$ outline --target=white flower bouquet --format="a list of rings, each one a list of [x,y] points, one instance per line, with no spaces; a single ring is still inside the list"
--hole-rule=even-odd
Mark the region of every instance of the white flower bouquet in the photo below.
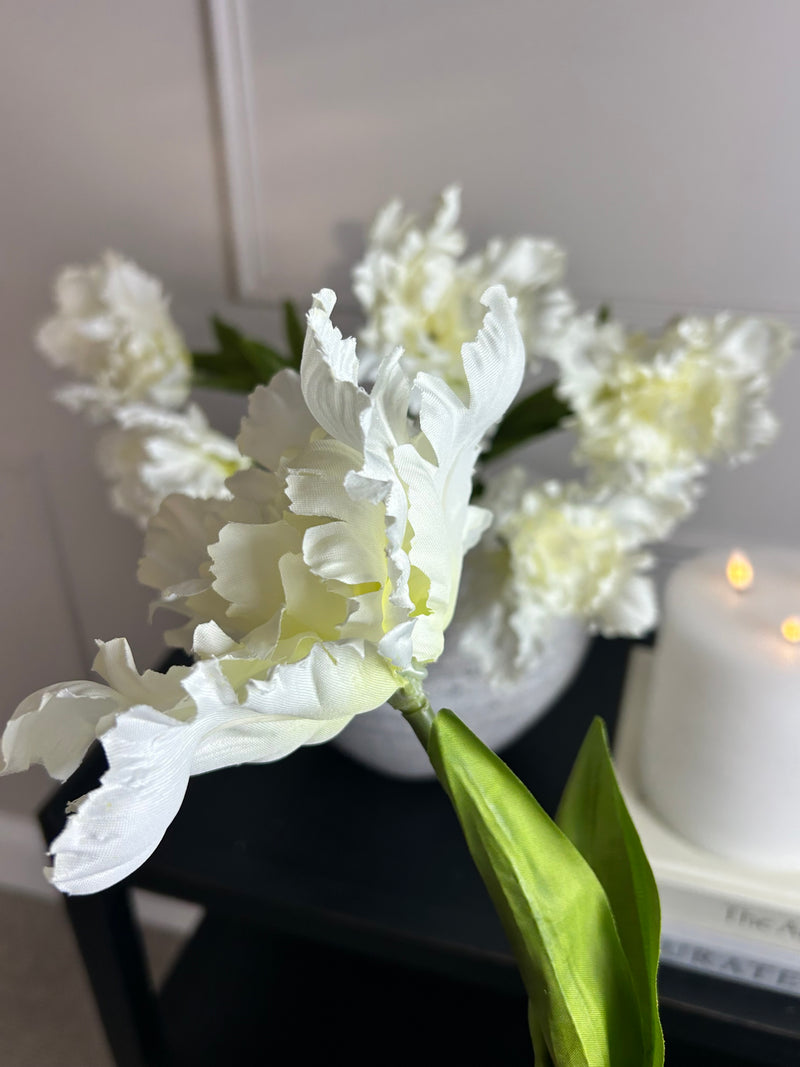
[[[139,577],[181,621],[166,640],[192,652],[191,665],[140,674],[124,639],[101,642],[94,668],[104,681],[54,684],[23,700],[2,735],[3,774],[41,763],[55,778],[68,778],[97,738],[109,763],[99,788],[73,802],[65,829],[52,844],[51,880],[66,893],[95,893],[126,877],[151,855],[180,806],[190,776],[236,763],[275,761],[299,747],[332,739],[355,717],[388,702],[408,719],[452,802],[471,852],[503,920],[529,994],[531,1035],[538,1063],[592,1067],[663,1063],[655,984],[659,924],[656,886],[614,779],[602,724],[595,723],[581,750],[554,823],[502,762],[449,711],[432,709],[424,691],[427,668],[438,660],[457,605],[466,618],[462,639],[498,684],[527,668],[542,648],[554,619],[577,618],[604,633],[640,633],[654,625],[656,611],[646,546],[666,536],[696,502],[709,461],[746,459],[775,433],[765,402],[771,375],[791,350],[790,333],[779,324],[725,315],[677,320],[656,338],[633,335],[601,313],[579,315],[562,282],[564,254],[549,240],[492,241],[480,256],[464,259],[457,189],[448,189],[428,226],[421,226],[393,203],[379,215],[353,281],[366,318],[360,339],[344,339],[331,320],[336,296],[327,289],[315,295],[304,330],[290,305],[286,310],[287,352],[281,353],[215,320],[219,351],[191,354],[172,320],[159,283],[112,254],[94,268],[65,270],[56,284],[57,314],[39,332],[41,350],[79,380],[61,391],[63,402],[108,425],[99,446],[114,505],[147,527]],[[493,476],[492,461],[507,450],[561,425],[574,431],[580,480],[531,484],[520,467]],[[187,396],[191,383],[252,393],[236,444],[213,431]],[[493,595],[470,598],[470,574],[494,574]],[[545,358],[557,369],[556,381],[533,391],[531,377]]]

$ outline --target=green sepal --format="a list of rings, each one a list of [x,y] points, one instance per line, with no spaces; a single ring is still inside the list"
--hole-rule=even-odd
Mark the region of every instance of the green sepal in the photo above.
[[[551,1061],[559,1067],[644,1067],[644,1045],[632,977],[606,894],[590,866],[509,768],[451,712],[443,709],[433,720],[427,747],[429,757],[455,809],[472,856],[501,918],[530,1000],[531,1034],[535,1049],[547,1048]]]
[[[296,369],[300,369],[305,336],[305,330],[301,319],[292,301],[287,300],[283,302],[284,330],[290,356],[290,363]]]
[[[509,410],[499,424],[495,433],[490,447],[480,458],[482,463],[498,457],[510,449],[518,446],[535,437],[558,428],[563,419],[572,413],[570,407],[556,396],[555,383],[543,388],[523,399]]]
[[[561,799],[556,821],[591,867],[604,889],[612,910],[622,946],[629,963],[642,1022],[647,1067],[660,1067],[664,1062],[664,1040],[659,1018],[656,979],[660,945],[660,905],[655,878],[616,780],[604,723],[596,717],[580,749]]]

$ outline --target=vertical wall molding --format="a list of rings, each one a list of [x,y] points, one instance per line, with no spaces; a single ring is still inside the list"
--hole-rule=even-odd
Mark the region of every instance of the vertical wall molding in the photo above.
[[[262,241],[264,231],[262,222],[263,200],[259,195],[258,146],[254,107],[247,0],[208,0],[214,62],[214,71],[221,128],[225,175],[228,189],[228,206],[233,239],[233,255],[238,297],[248,301],[264,301],[268,296],[267,257]]]

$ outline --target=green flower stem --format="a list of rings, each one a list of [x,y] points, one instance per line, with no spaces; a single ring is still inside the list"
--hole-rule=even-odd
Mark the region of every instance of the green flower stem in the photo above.
[[[408,680],[403,688],[397,690],[388,702],[402,713],[411,726],[423,746],[427,752],[428,743],[435,714],[420,682],[415,680]]]

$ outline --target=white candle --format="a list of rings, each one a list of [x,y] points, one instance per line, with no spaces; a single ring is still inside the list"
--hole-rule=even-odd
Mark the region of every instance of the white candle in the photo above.
[[[737,592],[726,578],[727,552],[700,556],[676,568],[667,585],[648,701],[643,724],[640,768],[642,789],[652,808],[681,835],[708,850],[757,866],[800,870],[800,646],[782,635],[783,621],[800,614],[800,552],[764,548],[750,553],[754,573],[751,585]]]

